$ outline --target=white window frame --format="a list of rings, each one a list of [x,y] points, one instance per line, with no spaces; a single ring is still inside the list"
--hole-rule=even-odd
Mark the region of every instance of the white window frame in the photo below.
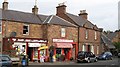
[[[24,24],[23,26],[23,30],[24,32],[24,26],[28,26],[28,32],[25,33],[27,34],[22,33],[24,34],[22,35],[29,35],[29,25],[28,24]]]
[[[88,30],[85,30],[85,39],[88,39]]]
[[[86,47],[84,43],[82,46],[82,51],[86,51]]]
[[[91,51],[94,55],[94,45],[91,45]]]
[[[99,54],[99,46],[97,46],[97,54]]]
[[[97,31],[95,31],[94,35],[95,33],[95,40],[97,40]]]
[[[61,37],[65,37],[66,36],[66,32],[65,28],[61,28]]]

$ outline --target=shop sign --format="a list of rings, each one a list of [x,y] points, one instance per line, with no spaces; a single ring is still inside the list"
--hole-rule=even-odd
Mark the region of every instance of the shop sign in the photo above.
[[[19,39],[16,41],[24,41],[24,39]]]
[[[27,46],[32,47],[40,47],[42,45],[39,43],[29,43],[29,45]]]
[[[73,42],[73,40],[61,39],[53,39],[53,42]]]
[[[15,42],[37,42],[46,43],[48,41],[46,40],[34,39],[26,39],[18,38],[20,39],[13,38],[11,39]]]

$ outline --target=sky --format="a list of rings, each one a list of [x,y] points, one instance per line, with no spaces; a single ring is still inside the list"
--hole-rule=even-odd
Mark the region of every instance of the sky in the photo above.
[[[88,14],[88,20],[92,22],[92,23],[96,25],[100,28],[102,28],[106,31],[111,30],[109,31],[113,31],[117,30],[119,25],[118,24],[118,3],[120,0],[37,0],[37,5],[39,9],[39,14],[49,15],[53,14],[51,15],[55,15],[56,13],[56,7],[57,7],[59,3],[65,2],[66,7],[67,6],[66,10],[67,8],[67,12],[72,14],[77,15],[80,13],[80,10],[86,10],[86,11]],[[9,8],[7,9],[21,11],[26,12],[30,12],[31,14],[32,10],[32,9],[35,4],[35,0],[7,0],[9,3]],[[2,8],[2,4],[4,0],[0,0],[0,8]]]

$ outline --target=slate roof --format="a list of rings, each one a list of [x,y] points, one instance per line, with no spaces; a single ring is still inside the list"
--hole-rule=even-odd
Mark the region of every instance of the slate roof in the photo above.
[[[36,15],[31,13],[22,12],[20,11],[8,10],[4,10],[0,9],[1,14],[0,12],[1,15],[2,13],[2,18],[0,18],[1,19],[5,20],[16,21],[28,23],[33,23],[42,24],[42,20],[43,22],[47,16],[43,15],[38,15],[40,14]]]
[[[70,18],[78,25],[83,27],[84,24],[88,23],[88,28],[92,28],[93,30],[94,25],[95,24],[93,24],[89,21],[88,20],[83,18],[80,16],[75,15],[68,13],[65,14]]]
[[[110,40],[114,40],[112,39],[116,37],[118,33],[117,32],[114,32],[107,34],[107,36]]]
[[[110,39],[104,34],[102,33],[101,37],[103,44],[104,42],[106,46],[109,46],[107,47],[112,49],[116,47],[112,44],[112,43]]]
[[[43,23],[46,24],[46,23],[50,24],[54,24],[59,25],[68,26],[77,27],[77,26],[61,18],[55,15],[50,15],[50,17],[49,15]]]

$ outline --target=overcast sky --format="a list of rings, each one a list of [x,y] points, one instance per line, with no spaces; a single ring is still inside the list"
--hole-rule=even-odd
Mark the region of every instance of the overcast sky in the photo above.
[[[43,14],[48,15],[54,14],[55,16],[56,12],[56,5],[57,7],[59,3],[65,2],[65,3],[67,7],[67,12],[70,13],[77,15],[80,13],[80,10],[86,10],[88,14],[88,18],[92,23],[97,25],[100,28],[104,28],[104,30],[109,30],[114,31],[118,29],[118,3],[120,0],[37,0],[37,4],[39,9],[39,14]],[[27,12],[32,12],[32,9],[35,3],[35,0],[7,0],[9,3],[9,8],[7,9],[20,11]],[[1,3],[0,7],[2,7],[2,4],[4,0],[0,0],[0,5]]]

